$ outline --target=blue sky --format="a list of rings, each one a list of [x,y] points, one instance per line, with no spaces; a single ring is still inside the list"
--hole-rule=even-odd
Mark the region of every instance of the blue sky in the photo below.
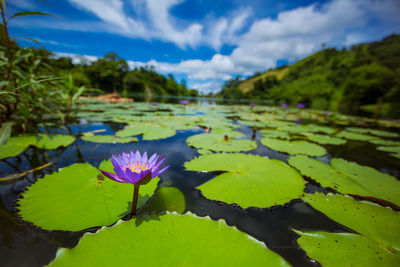
[[[47,12],[59,17],[31,17],[17,18],[10,23],[10,34],[15,37],[22,36],[37,39],[50,51],[60,56],[70,56],[76,63],[83,59],[92,60],[103,57],[105,53],[113,51],[129,62],[131,69],[138,66],[153,65],[158,72],[165,74],[172,73],[178,82],[183,78],[187,80],[188,87],[198,89],[201,93],[217,92],[226,80],[238,75],[247,76],[259,71],[264,71],[286,62],[292,63],[321,49],[321,44],[325,43],[327,47],[347,47],[353,44],[377,40],[390,34],[400,32],[400,0],[333,0],[329,1],[289,0],[285,1],[259,0],[246,1],[240,0],[51,0],[44,1],[33,0],[7,0],[7,10],[9,14],[23,10]],[[35,46],[26,41],[19,41],[21,46]]]

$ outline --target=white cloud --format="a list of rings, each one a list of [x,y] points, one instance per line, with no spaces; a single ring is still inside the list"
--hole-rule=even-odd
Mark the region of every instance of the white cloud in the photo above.
[[[71,53],[57,52],[53,53],[55,54],[57,58],[62,57],[67,57],[72,59],[72,63],[75,64],[83,64],[88,62],[92,62],[98,60],[98,58],[97,56],[87,55],[82,55]]]
[[[267,17],[252,21],[252,12],[251,8],[238,10],[226,16],[220,17],[208,16],[206,21],[190,22],[173,17],[170,9],[185,0],[136,0],[129,4],[120,0],[89,0],[85,1],[68,0],[75,5],[95,15],[100,21],[95,22],[91,21],[78,23],[72,22],[64,23],[64,28],[97,31],[103,31],[121,34],[130,37],[143,38],[147,40],[161,40],[173,43],[182,48],[190,47],[195,48],[201,45],[213,47],[216,51],[225,44],[237,45],[230,55],[223,55],[217,51],[211,58],[206,60],[196,59],[184,60],[178,63],[160,62],[154,59],[147,62],[128,61],[130,68],[151,65],[162,74],[173,73],[186,74],[189,78],[189,83],[200,90],[215,90],[215,86],[237,74],[248,75],[256,71],[261,71],[275,66],[278,59],[286,59],[292,62],[319,50],[324,42],[328,47],[350,45],[364,41],[380,38],[389,33],[400,31],[400,20],[400,2],[395,0],[333,0],[323,4],[314,4],[281,12],[274,18]],[[126,8],[134,8],[134,15],[128,15]]]

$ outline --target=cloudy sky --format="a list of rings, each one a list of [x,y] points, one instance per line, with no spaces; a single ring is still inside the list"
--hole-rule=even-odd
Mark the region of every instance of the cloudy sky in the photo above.
[[[76,63],[83,57],[89,60],[95,60],[112,50],[129,62],[130,67],[151,65],[162,74],[172,73],[177,80],[186,79],[189,87],[198,89],[203,93],[219,91],[225,80],[239,75],[245,76],[284,64],[294,62],[321,49],[322,42],[328,47],[347,47],[353,44],[377,40],[390,34],[400,32],[400,0],[334,0],[328,1],[294,0],[254,0],[248,1],[236,0],[47,0],[7,0],[7,10],[9,14],[24,10],[48,12],[59,17],[31,17],[17,18],[10,22],[10,32],[13,37],[24,36],[38,40],[49,50],[61,56],[71,56]],[[34,46],[26,41],[19,41],[21,46]]]

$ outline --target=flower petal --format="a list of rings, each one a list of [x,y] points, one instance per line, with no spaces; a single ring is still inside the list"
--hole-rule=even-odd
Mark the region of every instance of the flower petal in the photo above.
[[[126,181],[124,182],[129,182],[129,178],[128,180],[127,177],[124,171],[118,166],[114,168],[114,170],[116,174],[120,179]]]
[[[143,164],[147,163],[148,159],[147,152],[144,152],[142,156],[141,161]]]
[[[140,175],[137,173],[132,172],[129,168],[127,169],[126,170],[126,175],[129,180],[129,184],[130,183],[136,184],[139,180],[140,182]]]
[[[165,159],[165,155],[164,157],[162,157],[158,163],[152,168],[154,170],[152,171],[157,171],[158,169]]]
[[[158,156],[157,153],[154,153],[148,160],[148,164],[151,165],[152,163],[156,158]]]
[[[126,183],[126,182],[118,177],[118,175],[111,173],[108,172],[103,170],[99,169],[100,170],[102,174],[111,179],[118,182],[125,183]]]
[[[134,160],[135,162],[139,162],[141,158],[140,152],[137,150],[135,154],[135,159]]]
[[[152,174],[152,178],[154,178],[160,175],[161,174],[171,166],[169,165],[168,165],[161,170],[157,172],[153,172]]]

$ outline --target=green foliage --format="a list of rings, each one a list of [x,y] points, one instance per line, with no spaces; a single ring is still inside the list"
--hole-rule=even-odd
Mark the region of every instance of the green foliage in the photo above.
[[[278,102],[295,103],[303,103],[310,107],[320,109],[329,109],[337,111],[356,111],[362,105],[372,105],[379,104],[378,108],[374,110],[377,117],[381,114],[380,106],[385,104],[385,115],[399,116],[399,113],[395,111],[398,107],[400,96],[400,71],[398,67],[400,63],[400,35],[393,35],[383,39],[382,41],[354,46],[349,49],[338,50],[334,48],[322,50],[290,66],[283,76],[278,76],[283,72],[278,72],[278,69],[272,70],[258,76],[266,79],[250,77],[243,81],[237,78],[226,82],[219,96],[226,98],[272,99]]]

